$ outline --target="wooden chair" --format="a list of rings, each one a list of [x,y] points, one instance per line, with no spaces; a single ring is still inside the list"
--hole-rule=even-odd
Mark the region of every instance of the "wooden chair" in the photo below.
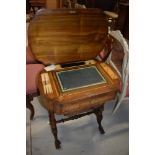
[[[36,61],[34,57],[33,56],[33,55],[30,50],[29,47],[26,47],[26,107],[30,109],[31,113],[30,118],[32,120],[34,116],[34,111],[35,113],[33,105],[32,106],[31,102],[33,99],[33,97],[35,97],[39,95],[39,90],[38,92],[36,81],[37,81],[37,77],[39,73],[45,66],[41,64],[39,64],[37,60]]]
[[[113,37],[121,44],[123,51],[122,49],[123,53],[123,58],[120,65],[118,67],[118,65],[114,60],[114,54],[116,54],[116,52],[114,53],[113,51],[110,55],[108,59],[108,63],[115,68],[115,69],[120,76],[121,78],[120,92],[118,92],[116,104],[115,104],[113,112],[114,113],[116,112],[123,100],[126,96],[129,96],[129,49],[127,41],[123,36],[119,30],[116,31],[112,31],[111,30],[110,35]]]
[[[44,67],[44,65],[40,64],[27,64],[26,67],[26,107],[30,109],[31,113],[30,119],[32,120],[34,116],[34,108],[32,104],[31,105],[31,101],[33,100],[33,97],[35,97],[39,95],[39,92],[37,86],[37,79],[40,72]]]
[[[129,52],[128,43],[127,41],[119,30],[115,30],[117,31],[110,31],[109,33],[109,37],[115,38],[112,42],[112,46],[106,60],[105,59],[105,55],[106,51],[104,48],[101,52],[99,56],[99,60],[100,59],[103,61],[105,61],[112,66],[114,67],[121,79],[120,88],[120,90],[117,95],[117,99],[113,110],[113,114],[117,111],[120,105],[124,99],[125,97],[129,97]]]

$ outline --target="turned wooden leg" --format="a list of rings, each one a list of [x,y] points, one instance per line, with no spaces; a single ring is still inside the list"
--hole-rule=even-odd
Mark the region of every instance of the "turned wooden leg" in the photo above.
[[[57,130],[56,121],[54,113],[55,112],[49,111],[49,118],[51,129],[52,132],[55,140],[55,145],[56,149],[60,149],[61,147],[60,143],[61,145],[61,143],[58,138],[57,135]]]
[[[103,109],[104,111],[104,106],[103,108],[99,108],[94,111],[95,114],[97,119],[98,125],[99,130],[101,134],[104,134],[105,132],[102,126],[101,122],[103,118],[102,113]]]
[[[34,116],[34,108],[32,104],[31,103],[32,99],[33,101],[33,97],[30,95],[31,96],[27,95],[26,98],[26,107],[31,111],[30,120],[33,120]]]

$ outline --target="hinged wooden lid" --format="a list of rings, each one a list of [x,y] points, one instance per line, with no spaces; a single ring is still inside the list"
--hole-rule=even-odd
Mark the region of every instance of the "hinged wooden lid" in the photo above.
[[[92,59],[96,57],[98,53],[102,50],[103,46],[103,41],[107,35],[107,22],[105,17],[102,11],[98,9],[57,9],[51,10],[45,9],[38,12],[33,20],[30,22],[28,32],[28,39],[30,48],[36,59],[40,61],[45,64],[55,64],[76,61]]]

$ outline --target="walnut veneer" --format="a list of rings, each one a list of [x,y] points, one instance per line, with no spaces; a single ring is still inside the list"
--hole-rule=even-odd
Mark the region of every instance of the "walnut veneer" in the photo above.
[[[34,19],[30,23],[28,33],[29,41],[29,45],[33,54],[34,54],[35,58],[45,64],[54,64],[55,68],[53,70],[46,72],[48,71],[43,70],[39,78],[38,85],[40,92],[42,100],[42,105],[48,110],[50,123],[52,132],[55,139],[55,145],[57,149],[61,147],[60,145],[61,143],[58,137],[57,132],[58,132],[56,124],[58,123],[67,121],[72,119],[76,119],[92,113],[94,113],[96,116],[100,133],[103,134],[104,130],[101,124],[102,118],[103,118],[102,113],[104,109],[104,104],[108,101],[114,99],[119,88],[119,83],[120,79],[115,70],[105,63],[101,62],[95,60],[95,58],[103,48],[107,42],[105,41],[108,37],[107,24],[106,18],[103,12],[97,9],[62,9],[50,10],[46,9],[48,10],[43,10],[37,13]],[[59,82],[56,76],[56,72],[61,71],[65,71],[87,67],[90,66],[95,66],[103,77],[106,79],[106,83],[104,83],[77,89],[64,92],[62,92]],[[45,94],[44,87],[47,83],[42,80],[42,73],[48,73],[46,74],[49,78],[48,84],[51,87],[51,91]],[[84,64],[76,65],[71,65],[68,67],[62,67],[62,64],[67,63],[78,62],[80,61],[84,62]],[[56,114],[66,115],[71,117],[60,120],[56,120],[55,115]],[[66,81],[70,82],[71,78]]]

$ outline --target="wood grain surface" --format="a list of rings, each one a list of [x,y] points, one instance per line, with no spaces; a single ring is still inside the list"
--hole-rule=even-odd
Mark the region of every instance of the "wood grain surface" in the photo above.
[[[33,20],[30,22],[28,32],[28,39],[30,48],[36,59],[40,61],[45,64],[56,64],[75,61],[86,60],[95,58],[102,49],[104,45],[103,42],[107,35],[107,22],[105,16],[103,12],[97,9],[55,9],[51,10],[45,9],[38,12]]]
[[[56,73],[57,71],[61,71],[62,69],[55,70],[48,72],[48,73],[51,83],[53,91],[52,93],[46,94],[44,93],[43,88],[41,77],[41,75],[39,79],[38,84],[41,95],[47,102],[46,103],[44,102],[46,109],[50,109],[52,102],[55,113],[60,114],[68,115],[69,114],[77,114],[81,112],[89,110],[100,106],[104,104],[105,102],[115,98],[117,92],[119,88],[119,84],[120,80],[118,75],[108,64],[107,67],[113,71],[113,75],[109,74],[105,68],[101,62],[97,62],[93,65],[97,67],[101,74],[104,75],[105,79],[106,79],[107,83],[105,83],[93,86],[89,86],[85,88],[81,88],[76,90],[66,91],[68,92],[62,92],[57,78],[56,77]],[[78,67],[76,66],[77,67],[64,68],[64,70],[75,69]],[[93,66],[91,65],[84,65],[80,67],[89,66]],[[114,74],[119,78],[113,78]]]

